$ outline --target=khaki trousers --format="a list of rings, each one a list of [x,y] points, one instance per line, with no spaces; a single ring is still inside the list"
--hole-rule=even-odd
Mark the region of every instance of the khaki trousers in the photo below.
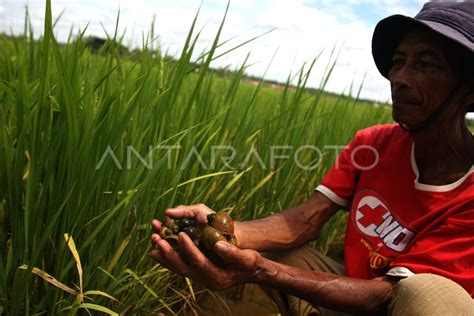
[[[399,281],[395,286],[392,300],[388,308],[388,315],[393,316],[466,316],[474,315],[474,301],[468,293],[458,284],[446,278],[431,274],[419,274]],[[345,273],[343,265],[307,246],[294,250],[262,254],[268,259],[288,265],[319,272],[324,272],[343,275]],[[262,288],[276,304],[281,314],[294,316],[307,315],[338,316],[345,316],[349,314],[311,305],[307,302],[296,297],[270,288]]]

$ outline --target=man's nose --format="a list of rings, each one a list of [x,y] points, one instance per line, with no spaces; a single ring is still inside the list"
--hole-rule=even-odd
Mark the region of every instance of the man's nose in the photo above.
[[[396,88],[409,87],[410,87],[413,79],[414,73],[413,68],[408,64],[406,63],[402,65],[397,67],[396,67],[390,72],[389,77],[392,87]]]

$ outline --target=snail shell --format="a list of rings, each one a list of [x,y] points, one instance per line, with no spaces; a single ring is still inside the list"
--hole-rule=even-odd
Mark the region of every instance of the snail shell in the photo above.
[[[227,234],[229,235],[224,235],[227,241],[232,244],[235,245],[237,245],[237,243],[234,235]]]
[[[209,250],[213,250],[215,243],[216,243],[221,240],[223,241],[227,241],[226,237],[225,237],[218,231],[214,228],[210,226],[206,226],[202,232],[201,236],[201,240],[205,247]]]
[[[182,218],[179,222],[179,227],[183,230],[187,227],[191,227],[195,225],[195,221],[193,219],[189,218]]]
[[[207,216],[208,224],[209,225],[215,228],[220,232],[224,234],[231,234],[231,236],[234,232],[234,224],[232,218],[224,211],[219,211],[216,213],[210,214]]]
[[[165,216],[163,221],[163,225],[169,228],[173,231],[174,234],[178,234],[179,232],[179,226],[177,222],[175,220],[168,216]]]
[[[178,247],[179,244],[177,235],[173,233],[173,230],[165,226],[161,226],[163,227],[160,227],[159,232],[160,237],[165,240],[174,248]]]
[[[193,240],[199,239],[200,235],[200,233],[196,227],[190,226],[188,227],[181,228],[183,229],[181,230],[185,233]]]
[[[169,228],[165,226],[161,226],[159,230],[159,234],[161,238],[166,239],[168,236],[173,235],[173,231]]]
[[[177,249],[179,246],[178,236],[176,235],[172,234],[167,236],[166,236],[165,240],[169,243],[172,248]]]
[[[172,228],[172,227],[177,225],[177,222],[176,224],[175,220],[168,216],[164,216],[164,218],[162,222],[164,226],[167,226],[168,228]]]

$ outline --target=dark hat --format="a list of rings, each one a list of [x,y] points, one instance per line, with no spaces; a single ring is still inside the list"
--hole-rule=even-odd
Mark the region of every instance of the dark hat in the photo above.
[[[465,47],[471,54],[474,59],[474,2],[430,2],[425,4],[420,12],[413,18],[401,15],[394,15],[381,20],[377,25],[374,32],[372,42],[372,52],[376,66],[382,75],[386,78],[391,67],[393,53],[396,48],[402,39],[410,30],[421,27],[429,29]]]

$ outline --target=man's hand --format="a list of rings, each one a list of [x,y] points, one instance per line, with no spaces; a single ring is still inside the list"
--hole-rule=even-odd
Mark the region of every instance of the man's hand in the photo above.
[[[164,214],[172,218],[178,219],[186,217],[195,219],[195,224],[197,228],[202,229],[207,225],[207,215],[216,212],[203,204],[197,204],[195,205],[181,205],[171,208],[165,210]],[[154,233],[158,234],[159,229],[161,226],[161,222],[155,219],[152,222],[152,228]]]
[[[341,207],[316,190],[315,193],[305,202],[297,206],[262,219],[243,222],[234,221],[234,234],[236,238],[237,246],[242,249],[252,249],[258,251],[273,252],[302,246],[311,241],[316,239],[325,222]],[[207,224],[207,215],[215,212],[204,204],[197,204],[188,206],[178,206],[166,210],[164,214],[173,218],[194,217],[196,228],[203,229]],[[152,221],[153,231],[157,234],[162,224],[156,219]]]
[[[227,289],[242,283],[255,282],[262,273],[264,259],[258,252],[251,250],[242,250],[233,245],[223,241],[216,243],[214,250],[229,266],[225,268],[218,267],[213,263],[198,249],[190,238],[184,233],[179,233],[178,238],[180,247],[179,254],[164,240],[157,234],[153,234],[151,238],[155,249],[151,251],[151,256],[165,267],[179,274],[193,279],[210,289],[217,290]]]

